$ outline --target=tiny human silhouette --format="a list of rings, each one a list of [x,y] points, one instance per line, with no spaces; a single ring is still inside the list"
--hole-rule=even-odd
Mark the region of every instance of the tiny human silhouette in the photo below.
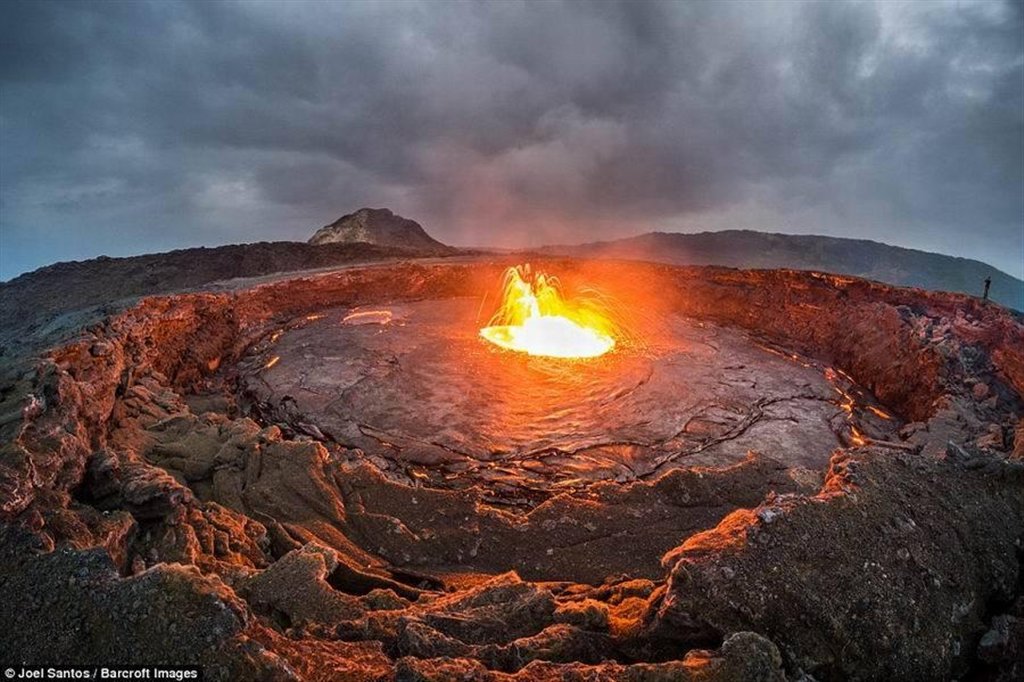
[[[989,276],[984,279],[984,285],[983,300],[988,300],[989,296],[989,292],[991,284],[991,277]]]

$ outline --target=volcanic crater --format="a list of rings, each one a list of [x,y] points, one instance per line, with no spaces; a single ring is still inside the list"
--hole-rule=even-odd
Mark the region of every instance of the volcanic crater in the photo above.
[[[498,348],[482,339],[503,271],[515,262],[489,256],[367,264],[144,299],[49,351],[3,393],[5,441],[0,477],[4,540],[0,598],[33,617],[2,643],[28,661],[53,651],[169,651],[210,666],[213,678],[568,680],[572,679],[880,679],[914,675],[1013,674],[1022,620],[1020,556],[1024,520],[1024,327],[1016,313],[964,296],[895,288],[859,279],[795,271],[748,271],[534,257],[533,267],[558,274],[567,291],[599,286],[622,333],[612,352],[586,360],[533,357]],[[88,645],[51,623],[56,605],[106,625],[104,639]]]

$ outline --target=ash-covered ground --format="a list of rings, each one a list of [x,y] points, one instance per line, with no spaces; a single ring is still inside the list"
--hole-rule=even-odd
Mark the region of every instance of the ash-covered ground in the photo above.
[[[1020,562],[1024,515],[1024,329],[1020,317],[992,303],[820,274],[560,260],[535,263],[567,281],[601,285],[620,308],[629,337],[607,357],[568,363],[527,358],[492,348],[475,335],[506,262],[486,257],[357,266],[146,298],[53,345],[37,360],[5,366],[0,425],[0,599],[18,619],[0,634],[0,651],[21,663],[196,662],[211,679],[492,680],[1019,679],[1024,607]]]

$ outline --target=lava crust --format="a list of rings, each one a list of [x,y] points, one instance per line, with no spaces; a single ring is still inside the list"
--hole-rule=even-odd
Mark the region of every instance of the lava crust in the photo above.
[[[197,293],[149,297],[52,349],[3,389],[0,411],[0,598],[19,619],[0,634],[0,650],[25,663],[165,660],[203,664],[210,679],[580,680],[928,679],[964,676],[1008,680],[1020,676],[1024,610],[1020,565],[1024,518],[1024,328],[1020,316],[962,295],[930,293],[819,273],[691,268],[565,259],[537,262],[571,286],[600,284],[628,333],[612,354],[581,362],[528,358],[489,346],[476,336],[506,261],[452,259],[357,267]]]

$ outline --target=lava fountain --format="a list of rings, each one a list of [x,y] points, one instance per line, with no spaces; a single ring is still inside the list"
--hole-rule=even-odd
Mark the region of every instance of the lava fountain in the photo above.
[[[527,264],[508,268],[505,272],[501,305],[486,326],[479,330],[480,336],[499,347],[536,356],[563,358],[591,358],[603,355],[615,347],[615,339],[612,322],[592,302],[583,300],[567,300],[563,295],[557,278],[541,272],[533,272]]]

